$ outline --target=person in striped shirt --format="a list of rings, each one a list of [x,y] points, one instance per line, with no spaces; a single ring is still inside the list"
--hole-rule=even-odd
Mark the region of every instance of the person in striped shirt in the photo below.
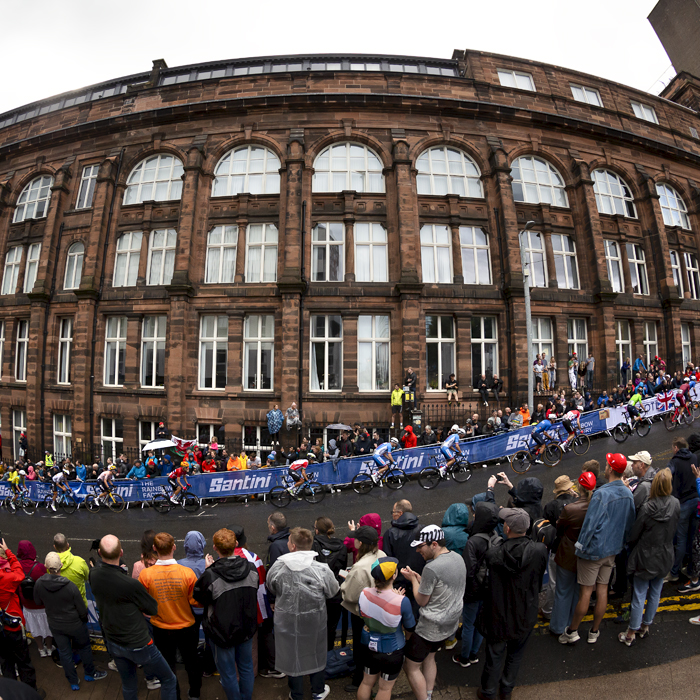
[[[362,590],[359,600],[359,609],[365,624],[362,632],[361,643],[368,648],[365,657],[368,665],[364,668],[364,677],[357,694],[359,700],[370,700],[372,689],[379,678],[379,687],[375,700],[390,700],[393,686],[402,668],[405,642],[404,631],[410,636],[416,625],[410,602],[401,589],[397,590],[392,587],[397,575],[398,560],[390,557],[381,557],[372,565],[371,574],[375,582],[375,588],[366,587]]]

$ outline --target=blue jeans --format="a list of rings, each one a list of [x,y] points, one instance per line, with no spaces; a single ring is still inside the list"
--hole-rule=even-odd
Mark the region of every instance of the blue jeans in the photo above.
[[[290,689],[290,695],[292,700],[303,700],[304,694],[304,675],[300,676],[288,676],[288,685]],[[325,669],[309,675],[313,695],[321,694],[325,686]]]
[[[562,634],[571,621],[579,598],[579,587],[577,583],[577,574],[556,565],[556,584],[554,600],[550,621],[550,632],[558,634]]]
[[[475,628],[475,622],[482,605],[482,601],[477,601],[464,604],[462,618],[463,623],[460,658],[465,661],[469,658],[476,657],[483,641],[483,637]]]
[[[84,624],[81,629],[71,634],[57,631],[52,629],[51,631],[58,650],[59,657],[66,677],[71,685],[78,685],[79,679],[73,659],[73,644],[77,648],[79,656],[82,661],[85,675],[88,676],[93,676],[95,672],[89,634],[86,626]]]
[[[630,630],[638,631],[642,624],[647,625],[651,625],[655,616],[659,602],[664,581],[664,577],[660,576],[650,580],[644,580],[635,575],[633,578],[633,593],[631,605],[629,625]]]
[[[215,664],[220,675],[220,680],[226,694],[227,700],[251,700],[254,686],[254,671],[252,651],[252,638],[242,644],[228,648],[221,648],[211,641],[211,647],[213,652]]]
[[[697,497],[681,503],[680,509],[680,518],[678,523],[674,542],[675,546],[675,559],[671,573],[674,576],[678,576],[684,558],[687,552],[688,541],[692,541],[696,526],[696,514],[698,503]]]
[[[138,649],[126,648],[112,642],[108,641],[107,647],[117,666],[122,682],[122,692],[124,700],[138,700],[137,667],[142,666],[147,677],[156,677],[161,681],[160,700],[176,700],[176,678],[166,661],[156,646],[152,644]]]

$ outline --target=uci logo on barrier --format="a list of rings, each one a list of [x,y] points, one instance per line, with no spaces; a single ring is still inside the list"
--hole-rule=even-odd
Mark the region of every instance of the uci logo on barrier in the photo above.
[[[209,493],[215,493],[253,489],[269,489],[272,477],[272,474],[264,475],[253,475],[247,474],[242,478],[227,478],[219,477],[212,479],[209,485]]]

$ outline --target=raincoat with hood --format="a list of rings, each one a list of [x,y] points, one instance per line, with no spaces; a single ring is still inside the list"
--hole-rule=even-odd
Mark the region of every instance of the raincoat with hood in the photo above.
[[[413,431],[412,425],[411,427],[410,425],[405,427],[405,433],[401,440],[402,446],[407,449],[412,448],[417,446],[417,438]]]
[[[27,469],[27,479],[32,481],[37,480],[38,477],[32,465],[29,465]]]
[[[467,543],[468,537],[467,527],[469,523],[469,512],[467,506],[462,503],[455,503],[450,506],[445,513],[442,523],[442,528],[445,534],[446,546],[448,549],[461,555]]]
[[[204,548],[206,545],[206,539],[199,531],[191,531],[186,534],[184,542],[184,550],[186,555],[184,558],[177,560],[177,563],[192,569],[198,578],[202,576],[206,567],[206,563],[204,557]]]
[[[69,546],[66,551],[58,553],[62,562],[62,568],[60,573],[71,581],[76,584],[86,604],[87,604],[85,585],[89,575],[89,569],[87,564],[83,558],[72,554],[71,548]]]
[[[670,572],[674,562],[674,537],[680,516],[680,503],[675,496],[665,496],[648,500],[641,508],[628,538],[628,545],[631,550],[627,565],[627,572],[643,580],[649,580],[666,575]]]
[[[535,477],[526,477],[520,481],[511,489],[508,492],[512,499],[513,507],[522,509],[526,511],[530,517],[530,527],[533,522],[542,517],[543,511],[542,506],[543,486],[540,480]]]
[[[20,540],[18,544],[17,553],[17,557],[24,572],[25,576],[29,575],[32,580],[36,581],[45,574],[47,570],[44,564],[36,560],[36,549],[30,541],[26,540]],[[27,599],[24,597],[20,587],[19,592],[21,601],[23,606],[28,609],[42,609],[42,605],[35,603],[34,599]]]
[[[362,516],[360,519],[358,527],[365,526],[369,526],[373,528],[377,531],[379,537],[378,542],[378,548],[383,550],[383,538],[381,534],[381,517],[376,513],[370,513]],[[353,564],[356,560],[357,551],[354,545],[354,538],[350,536],[344,539],[344,544],[348,552],[352,554]],[[395,556],[393,555],[387,555],[388,556]]]
[[[335,439],[330,439],[328,445],[327,455],[329,460],[332,461],[334,470],[337,470],[337,463],[340,457],[340,451],[338,447]]]
[[[467,530],[469,538],[462,554],[466,567],[467,575],[464,598],[465,604],[481,600],[484,592],[476,582],[475,577],[485,556],[489,550],[490,546],[489,540],[483,537],[474,537],[478,534],[491,535],[499,524],[498,514],[499,508],[494,502],[480,501],[474,507],[475,516]]]
[[[409,566],[414,571],[421,573],[425,565],[423,558],[415,549],[410,546],[414,538],[414,532],[421,528],[417,516],[410,512],[405,512],[398,519],[392,520],[391,527],[380,540],[379,545],[389,557],[393,557],[399,560],[398,569],[399,573],[395,582],[395,587],[405,587],[407,597],[413,599],[412,585],[400,573],[400,569]]]
[[[270,435],[274,435],[279,433],[284,421],[284,415],[280,409],[272,409],[266,414],[268,429]]]
[[[317,553],[312,551],[296,551],[280,556],[268,573],[266,584],[269,591],[276,597],[274,622],[276,662],[275,669],[293,677],[315,673],[326,668],[327,656],[326,600],[336,595],[340,588],[329,566],[315,561]]]
[[[36,582],[34,590],[34,599],[36,603],[45,607],[48,621],[52,632],[59,632],[70,635],[78,633],[88,621],[87,607],[76,585],[64,576],[47,573]]]

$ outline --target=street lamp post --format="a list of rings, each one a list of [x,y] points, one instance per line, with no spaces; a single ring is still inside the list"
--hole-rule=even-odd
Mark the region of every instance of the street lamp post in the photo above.
[[[533,364],[534,366],[532,322],[530,292],[530,267],[526,260],[524,248],[522,239],[522,235],[533,227],[536,222],[532,221],[528,221],[519,235],[519,240],[522,270],[523,270],[526,325],[527,349],[528,367],[527,365],[528,387],[528,393],[527,398],[528,408],[531,414],[534,412],[533,395]]]

